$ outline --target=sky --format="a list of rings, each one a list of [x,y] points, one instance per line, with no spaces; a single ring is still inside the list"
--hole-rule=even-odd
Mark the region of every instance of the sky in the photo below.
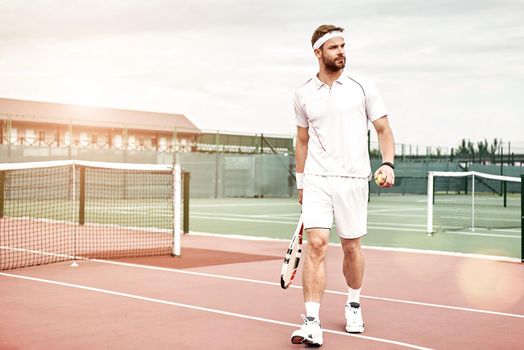
[[[295,134],[293,103],[294,91],[319,70],[309,40],[315,28],[322,24],[334,24],[345,28],[347,44],[347,70],[373,79],[382,94],[397,143],[451,147],[457,146],[463,138],[478,141],[497,138],[524,146],[524,118],[521,108],[524,96],[524,0],[370,0],[366,1],[254,0],[150,0],[46,0],[0,1],[0,97],[184,114],[201,129],[286,135]]]

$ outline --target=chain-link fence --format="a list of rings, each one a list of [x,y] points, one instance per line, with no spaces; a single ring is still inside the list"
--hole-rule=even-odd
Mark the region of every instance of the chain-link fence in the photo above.
[[[190,173],[191,183],[190,191],[191,197],[212,198],[237,197],[296,197],[296,186],[294,178],[295,160],[293,155],[283,154],[245,154],[223,153],[183,152],[178,153],[147,150],[127,150],[107,149],[103,150],[86,148],[50,147],[43,148],[18,145],[0,145],[0,162],[29,162],[51,160],[64,160],[71,159],[129,163],[162,164],[177,162]],[[427,194],[427,175],[429,171],[460,171],[471,170],[498,175],[519,176],[524,172],[524,166],[470,164],[440,161],[426,162],[403,161],[398,158],[395,163],[396,184],[393,188],[385,190],[377,187],[374,181],[370,181],[370,194]],[[371,163],[373,172],[380,164],[380,160],[372,158]]]

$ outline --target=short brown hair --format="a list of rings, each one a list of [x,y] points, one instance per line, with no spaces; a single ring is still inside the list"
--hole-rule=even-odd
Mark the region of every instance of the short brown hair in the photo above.
[[[344,28],[339,27],[332,25],[320,25],[315,31],[312,36],[311,41],[312,47],[316,41],[321,37],[324,35],[333,31],[338,31],[343,32]]]

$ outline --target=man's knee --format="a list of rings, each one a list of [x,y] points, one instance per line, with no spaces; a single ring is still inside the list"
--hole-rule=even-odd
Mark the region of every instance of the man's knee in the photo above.
[[[356,256],[360,254],[361,248],[360,239],[348,239],[344,240],[342,245],[343,251],[346,256],[351,257]]]
[[[318,236],[313,236],[313,235],[308,238],[308,254],[310,257],[318,259],[319,258],[324,258],[325,255],[327,250],[328,244],[328,240]]]

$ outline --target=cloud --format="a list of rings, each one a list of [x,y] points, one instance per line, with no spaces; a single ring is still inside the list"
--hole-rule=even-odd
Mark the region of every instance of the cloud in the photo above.
[[[0,4],[0,79],[0,95],[66,102],[71,90],[104,92],[94,95],[102,106],[142,109],[186,114],[203,129],[218,128],[250,132],[294,133],[292,92],[317,70],[309,42],[312,32],[318,24],[333,23],[345,27],[349,36],[348,55],[349,68],[375,79],[390,110],[397,140],[411,143],[443,145],[453,145],[468,134],[517,140],[524,123],[517,114],[521,103],[518,91],[524,91],[524,28],[520,18],[524,8],[522,1],[486,0],[457,2],[449,0],[430,1],[376,0],[360,2],[296,0],[284,1],[269,0],[265,1],[203,0],[110,1],[49,0],[45,1],[4,1]],[[504,122],[491,127],[495,116]],[[480,121],[481,127],[471,127],[471,120]]]

